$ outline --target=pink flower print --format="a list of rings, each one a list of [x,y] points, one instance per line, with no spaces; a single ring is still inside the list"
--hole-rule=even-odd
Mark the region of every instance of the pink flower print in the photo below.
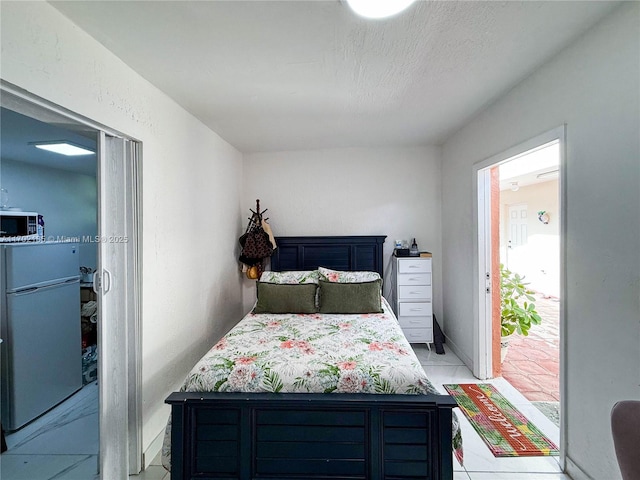
[[[396,350],[396,348],[397,348],[395,344],[391,342],[385,342],[382,344],[382,348],[392,350]]]
[[[338,282],[339,280],[339,274],[337,273],[331,273],[327,274],[327,277],[330,282]]]
[[[369,345],[368,349],[371,351],[382,351],[384,346],[377,342],[371,342]]]
[[[264,338],[261,338],[258,340],[258,344],[263,344],[267,343],[268,340]]]
[[[214,345],[213,349],[218,350],[222,350],[226,348],[227,348],[228,344],[226,337],[224,337]]]
[[[271,321],[267,323],[267,328],[275,328],[280,326],[282,324],[278,321]]]
[[[345,323],[341,323],[338,325],[340,329],[348,329],[352,326],[351,325],[350,323],[343,322]]]
[[[363,379],[354,371],[349,371],[343,374],[342,374],[338,382],[337,389],[339,392],[348,393],[355,393],[361,391],[361,383]]]
[[[241,357],[237,358],[235,363],[238,364],[246,365],[254,363],[257,358],[256,356],[252,356],[250,357]]]
[[[290,349],[295,347],[295,341],[291,340],[288,340],[281,342],[280,348],[285,349]]]
[[[315,353],[315,351],[311,345],[306,341],[297,341],[295,346],[299,348],[303,353],[307,354],[311,354]]]
[[[352,370],[356,368],[357,364],[356,362],[352,361],[344,361],[342,362],[338,362],[337,365],[341,370]]]

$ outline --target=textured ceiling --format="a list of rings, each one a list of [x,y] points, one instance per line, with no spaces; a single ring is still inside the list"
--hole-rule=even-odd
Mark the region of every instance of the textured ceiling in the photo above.
[[[406,146],[440,144],[486,105],[517,84],[615,7],[615,2],[419,1],[404,13],[387,20],[370,21],[355,16],[346,5],[338,1],[123,1],[50,1],[61,12],[242,152],[373,146]]]

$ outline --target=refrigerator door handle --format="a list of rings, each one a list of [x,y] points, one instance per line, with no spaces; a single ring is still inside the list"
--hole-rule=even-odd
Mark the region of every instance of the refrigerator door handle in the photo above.
[[[103,268],[103,279],[102,283],[103,291],[103,295],[109,292],[110,291],[111,283],[111,275],[110,273],[107,269]]]
[[[111,283],[111,274],[106,268],[102,268],[102,276],[100,276],[96,270],[93,275],[93,290],[96,294],[100,294],[104,295],[110,291]]]

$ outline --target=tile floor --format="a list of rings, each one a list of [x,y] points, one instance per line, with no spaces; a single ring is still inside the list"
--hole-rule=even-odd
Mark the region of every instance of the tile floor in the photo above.
[[[502,366],[502,376],[529,400],[533,401],[556,402],[560,401],[559,388],[559,300],[552,298],[546,298],[537,293],[535,303],[537,310],[542,318],[542,324],[532,326],[527,337],[517,335],[512,338],[509,344],[509,348]]]
[[[95,480],[98,447],[97,426],[97,390],[96,385],[89,385],[63,405],[7,439],[11,450],[0,456],[0,479],[5,480]],[[494,458],[466,418],[459,412],[463,437],[465,462],[464,467],[454,459],[454,480],[570,480],[569,476],[561,473],[557,457],[509,458]],[[414,350],[435,386],[444,393],[443,383],[453,383],[478,382],[469,369],[448,348],[446,355],[439,355],[422,345],[415,345]],[[525,415],[556,443],[559,439],[559,429],[503,378],[488,380]],[[141,480],[170,480],[170,476],[160,464],[158,455],[149,468],[139,475],[129,478]],[[90,429],[88,422],[93,422],[94,427]],[[45,427],[37,433],[38,427]]]
[[[8,451],[0,455],[0,479],[5,480],[90,480],[95,478],[98,465],[99,438],[98,433],[98,390],[97,381],[87,385],[65,402],[22,429],[7,436]]]

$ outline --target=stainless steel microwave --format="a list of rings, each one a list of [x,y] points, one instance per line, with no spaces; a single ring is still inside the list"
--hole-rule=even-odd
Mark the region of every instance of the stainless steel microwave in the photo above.
[[[0,242],[9,242],[32,241],[39,239],[38,232],[38,214],[35,212],[9,211],[0,211]]]

